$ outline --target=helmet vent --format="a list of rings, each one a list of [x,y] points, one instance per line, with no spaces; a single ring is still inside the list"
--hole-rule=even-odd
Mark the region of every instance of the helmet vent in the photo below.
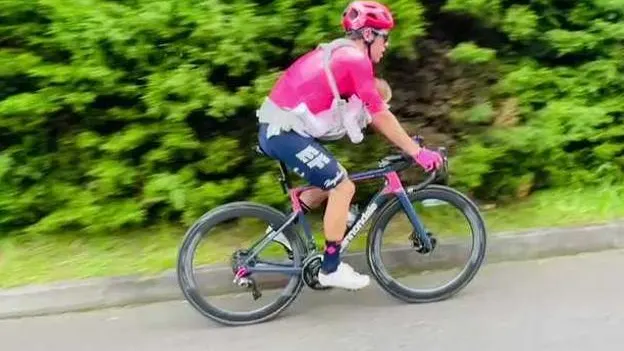
[[[357,18],[359,14],[357,10],[355,9],[351,9],[351,10],[348,14],[349,19],[353,20]]]

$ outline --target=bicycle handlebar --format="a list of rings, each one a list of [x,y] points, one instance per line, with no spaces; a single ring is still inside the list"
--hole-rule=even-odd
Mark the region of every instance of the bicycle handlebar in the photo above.
[[[379,161],[379,168],[386,168],[398,172],[405,170],[415,163],[412,156],[401,152],[401,153],[388,156]],[[418,184],[417,188],[424,187],[432,183],[441,175],[446,179],[448,174],[448,150],[444,147],[438,147],[436,151],[442,156],[443,162],[440,168],[431,172],[429,176],[426,180]],[[413,138],[423,148],[424,140],[420,135]]]

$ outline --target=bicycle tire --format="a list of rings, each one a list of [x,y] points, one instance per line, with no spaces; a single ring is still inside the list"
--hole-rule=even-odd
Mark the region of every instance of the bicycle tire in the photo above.
[[[381,287],[387,292],[396,298],[408,303],[426,303],[439,301],[447,299],[456,294],[474,279],[484,260],[486,252],[487,238],[485,223],[476,205],[467,197],[453,188],[440,185],[431,185],[425,188],[414,191],[407,194],[411,203],[415,200],[436,199],[445,201],[459,209],[468,220],[473,236],[472,253],[465,268],[461,273],[452,283],[429,292],[419,292],[404,287],[396,282],[386,271],[381,260],[381,250],[380,245],[384,230],[393,216],[403,210],[398,198],[391,199],[383,206],[370,229],[367,241],[367,262],[373,276]]]
[[[178,253],[177,270],[178,283],[186,300],[199,312],[204,316],[221,324],[232,326],[236,326],[260,323],[273,319],[290,305],[296,298],[302,290],[304,283],[301,275],[292,275],[285,290],[275,302],[251,312],[234,312],[224,311],[212,305],[203,299],[197,289],[193,272],[192,258],[195,250],[204,233],[221,221],[246,216],[254,216],[267,221],[276,228],[284,223],[288,219],[285,215],[272,207],[252,202],[232,202],[218,207],[206,213],[189,228],[184,237]],[[301,267],[307,251],[302,239],[291,227],[285,228],[283,232],[291,243],[293,251],[293,264]]]

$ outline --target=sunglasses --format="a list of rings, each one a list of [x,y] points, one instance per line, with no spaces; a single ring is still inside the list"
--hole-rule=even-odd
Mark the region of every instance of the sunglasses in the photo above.
[[[373,34],[374,34],[378,37],[384,38],[383,39],[386,44],[389,40],[389,33],[384,31],[374,30],[373,29]]]

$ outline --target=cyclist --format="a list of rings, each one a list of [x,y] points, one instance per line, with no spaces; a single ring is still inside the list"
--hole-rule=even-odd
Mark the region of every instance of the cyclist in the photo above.
[[[325,238],[325,248],[321,270],[318,277],[319,283],[324,286],[356,290],[367,286],[371,280],[367,275],[356,273],[354,269],[340,259],[340,245],[345,233],[350,204],[355,191],[355,185],[348,177],[345,169],[319,141],[338,138],[358,132],[352,129],[364,128],[369,123],[393,144],[414,158],[415,162],[428,171],[440,167],[442,159],[438,153],[422,148],[408,135],[388,108],[376,88],[373,64],[380,61],[388,44],[389,31],[395,26],[393,16],[385,5],[375,1],[352,1],[342,13],[342,24],[347,37],[335,40],[328,44],[323,44],[299,58],[283,73],[257,112],[259,123],[259,145],[266,154],[285,163],[287,167],[316,187],[301,194],[304,211],[309,211],[327,200],[323,223]],[[366,113],[355,114],[355,122],[344,116],[354,109],[360,108]]]

